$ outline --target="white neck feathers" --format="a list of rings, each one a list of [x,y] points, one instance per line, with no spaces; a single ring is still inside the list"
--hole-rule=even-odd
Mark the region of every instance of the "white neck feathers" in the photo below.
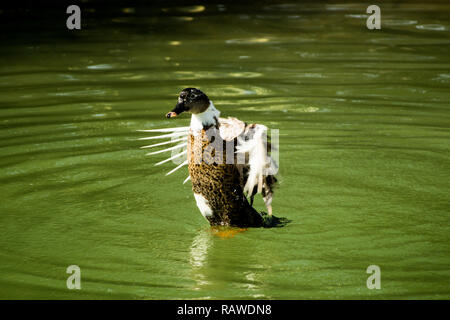
[[[211,125],[215,125],[220,115],[220,111],[217,110],[214,106],[213,102],[211,100],[209,106],[204,112],[197,114],[192,114],[190,128],[194,133],[198,131],[200,131],[205,127],[207,127]]]

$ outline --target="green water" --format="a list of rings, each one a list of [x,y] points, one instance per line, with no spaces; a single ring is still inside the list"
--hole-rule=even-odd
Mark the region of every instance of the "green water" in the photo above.
[[[9,26],[0,38],[0,149],[0,299],[254,299],[386,299],[450,299],[450,194],[450,4],[446,1],[394,2],[381,4],[382,30],[367,30],[364,4],[346,2],[314,3],[276,2],[245,4],[198,3],[190,5],[119,6],[103,10],[84,2],[81,31],[66,30],[64,9],[61,19],[43,23],[34,17],[19,27]],[[146,157],[139,129],[189,125],[188,115],[172,120],[163,117],[175,104],[179,90],[189,86],[199,87],[209,95],[223,116],[233,116],[280,130],[280,184],[273,201],[274,214],[293,220],[285,228],[251,229],[226,239],[213,233],[195,205],[190,183],[182,184],[188,173],[186,168],[164,177],[175,165],[152,166],[165,156]],[[66,269],[70,264],[81,267],[81,290],[68,290]],[[368,265],[378,265],[381,270],[381,290],[369,290],[366,285]],[[0,11],[0,21],[7,13],[7,9]],[[262,200],[256,201],[257,208],[263,209]]]

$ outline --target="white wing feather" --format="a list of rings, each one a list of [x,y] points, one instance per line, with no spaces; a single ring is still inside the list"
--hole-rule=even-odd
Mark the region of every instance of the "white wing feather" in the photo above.
[[[162,153],[171,151],[171,156],[166,159],[156,163],[155,166],[163,164],[172,160],[177,166],[165,175],[169,175],[182,167],[187,164],[187,140],[189,129],[189,127],[176,127],[172,128],[166,128],[146,130],[137,130],[140,132],[165,133],[161,135],[153,136],[141,138],[138,140],[168,139],[166,141],[141,147],[142,148],[153,148],[172,144],[177,143],[176,145],[159,150],[148,153],[145,155],[154,155]],[[187,179],[182,184],[189,180]]]
[[[257,186],[257,194],[262,192],[264,178],[276,171],[277,165],[273,158],[268,154],[267,143],[267,127],[263,125],[254,125],[254,127],[250,129],[252,136],[247,132],[242,136],[238,138],[238,144],[236,148],[236,153],[244,153],[248,154],[248,160],[249,170],[247,180],[243,190],[248,194],[253,191],[255,186]],[[245,136],[251,138],[246,141]]]

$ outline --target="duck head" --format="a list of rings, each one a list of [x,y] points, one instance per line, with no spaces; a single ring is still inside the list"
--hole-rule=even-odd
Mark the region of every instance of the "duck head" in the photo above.
[[[179,94],[178,102],[173,110],[167,113],[166,116],[168,118],[176,117],[183,112],[189,112],[193,114],[197,114],[202,113],[207,110],[210,104],[210,101],[206,94],[204,94],[201,90],[194,88],[186,88]]]

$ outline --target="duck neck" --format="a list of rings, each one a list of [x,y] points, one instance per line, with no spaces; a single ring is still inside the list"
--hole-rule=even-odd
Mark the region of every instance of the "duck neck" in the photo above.
[[[196,114],[192,114],[190,128],[192,131],[196,132],[211,126],[212,125],[218,125],[218,119],[220,115],[220,111],[216,109],[212,101],[210,101],[210,105],[209,106],[204,112]]]

